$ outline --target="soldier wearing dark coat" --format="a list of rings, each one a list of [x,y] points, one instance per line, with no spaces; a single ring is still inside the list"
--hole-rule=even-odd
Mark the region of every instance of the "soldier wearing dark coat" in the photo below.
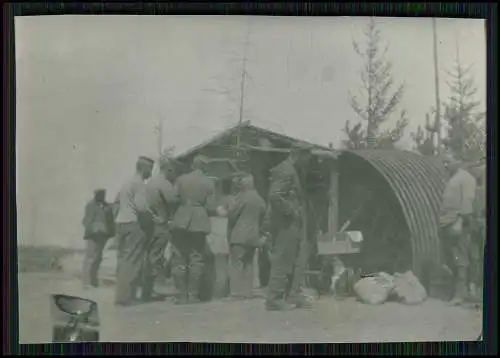
[[[302,292],[301,288],[303,284],[307,258],[306,221],[306,199],[297,169],[306,167],[310,157],[310,151],[308,147],[302,146],[292,149],[291,155],[287,159],[271,170],[271,181],[269,193],[269,217],[267,221],[269,226],[270,235],[273,241],[272,247],[271,270],[266,302],[266,309],[271,310],[282,310],[296,307],[301,308],[310,306]]]
[[[82,281],[85,288],[91,286],[98,287],[98,273],[99,267],[102,261],[103,251],[109,238],[114,236],[114,222],[111,207],[106,201],[106,191],[103,189],[97,189],[94,193],[94,198],[86,204],[84,217],[82,223],[84,227],[84,236],[87,246],[83,266]]]
[[[175,302],[179,304],[200,302],[199,290],[202,277],[204,272],[204,258],[207,244],[206,237],[211,231],[211,224],[209,216],[215,214],[216,208],[214,182],[203,173],[203,167],[207,160],[204,156],[198,156],[193,159],[191,172],[180,176],[174,184],[178,202],[178,207],[172,220],[172,252],[171,271],[178,294]]]

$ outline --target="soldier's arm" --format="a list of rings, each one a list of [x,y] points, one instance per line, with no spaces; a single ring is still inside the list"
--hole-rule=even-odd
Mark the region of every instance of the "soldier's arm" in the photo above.
[[[289,201],[287,197],[290,190],[291,184],[291,179],[287,173],[279,172],[274,173],[271,181],[269,196],[269,200],[273,208],[277,208],[279,210],[284,214],[290,216],[295,216],[295,211],[293,205]]]
[[[259,228],[260,234],[261,236],[266,235],[270,232],[270,216],[267,209],[265,202],[263,200],[262,205],[262,207],[259,218]]]
[[[108,237],[113,237],[115,234],[115,222],[114,217],[115,219],[113,204],[107,203],[106,206],[106,215],[108,231]]]
[[[233,221],[238,217],[239,213],[243,206],[243,204],[239,196],[238,196],[231,198],[227,206],[228,210],[228,212],[227,216],[229,221]]]
[[[474,204],[476,192],[476,184],[474,179],[473,179],[462,182],[462,196],[461,215],[471,215],[474,210]]]
[[[84,216],[82,222],[83,226],[86,227],[89,225],[92,219],[92,208],[93,208],[91,203],[87,203],[85,207],[85,211]]]

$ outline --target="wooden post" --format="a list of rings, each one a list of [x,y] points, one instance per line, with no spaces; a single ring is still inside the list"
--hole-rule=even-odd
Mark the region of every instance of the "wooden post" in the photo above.
[[[338,225],[339,203],[339,181],[338,162],[335,162],[330,171],[330,177],[329,200],[329,209],[328,216],[329,214],[328,225],[328,232],[331,234],[335,234],[338,230]]]

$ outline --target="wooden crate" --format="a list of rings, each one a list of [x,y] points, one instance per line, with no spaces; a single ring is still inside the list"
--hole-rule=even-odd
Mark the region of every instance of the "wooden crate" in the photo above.
[[[328,234],[323,235],[317,242],[318,246],[318,255],[332,255],[351,254],[355,254],[360,253],[361,249],[361,242],[353,241],[353,234],[349,232],[345,232],[341,233],[338,233],[334,235]]]

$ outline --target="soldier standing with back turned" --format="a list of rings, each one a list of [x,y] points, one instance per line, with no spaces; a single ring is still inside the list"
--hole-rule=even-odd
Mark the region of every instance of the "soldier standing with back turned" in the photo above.
[[[178,206],[172,221],[172,267],[171,271],[178,294],[174,301],[178,304],[193,303],[200,302],[199,290],[204,269],[204,258],[207,244],[206,237],[211,231],[210,215],[214,214],[216,210],[214,182],[204,174],[203,168],[208,160],[202,156],[198,156],[193,159],[191,172],[180,176],[173,185],[178,197]]]
[[[310,151],[308,147],[301,146],[292,149],[290,156],[280,164],[271,170],[271,181],[269,195],[269,217],[270,235],[273,239],[271,270],[266,303],[266,309],[271,310],[282,310],[294,308],[303,308],[310,307],[310,303],[303,294],[301,288],[303,284],[307,258],[306,221],[306,199],[297,169],[305,169],[310,159]]]

